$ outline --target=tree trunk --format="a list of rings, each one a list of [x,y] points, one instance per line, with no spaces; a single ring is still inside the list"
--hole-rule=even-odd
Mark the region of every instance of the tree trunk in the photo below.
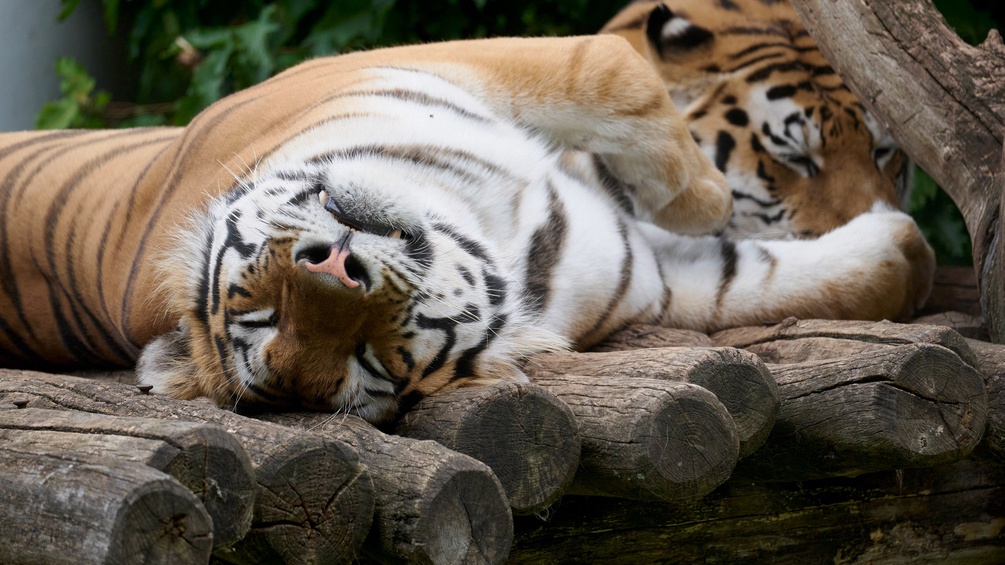
[[[831,0],[791,0],[794,7],[823,52],[848,85],[891,132],[907,153],[945,189],[962,211],[973,245],[974,259],[981,295],[981,305],[992,341],[1005,343],[1005,236],[1002,192],[1005,187],[1005,164],[1002,159],[1005,136],[1005,99],[1002,95],[1005,73],[1005,47],[998,32],[994,30],[980,47],[969,47],[950,29],[930,0],[858,0],[850,3]]]
[[[215,552],[217,557],[236,562],[271,562],[304,563],[331,562],[348,563],[356,557],[368,532],[373,514],[373,483],[354,450],[345,444],[314,434],[302,432],[244,417],[206,403],[180,401],[163,396],[143,394],[136,387],[26,371],[0,370],[0,403],[27,399],[29,407],[80,411],[101,414],[216,423],[236,437],[250,457],[258,484],[252,526],[245,538],[231,548]]]
[[[143,464],[69,452],[65,449],[42,446],[3,445],[0,452],[0,563],[38,563],[67,565],[137,563],[163,564],[208,562],[213,543],[212,521],[197,498],[173,478]]]
[[[432,440],[448,448],[470,456],[488,465],[499,479],[515,514],[534,514],[547,508],[560,498],[572,480],[578,466],[581,447],[580,433],[572,412],[560,399],[538,386],[528,383],[510,383],[490,386],[468,387],[427,397],[402,417],[395,430],[397,434],[410,438]]]
[[[77,412],[34,409],[0,410],[0,443],[20,449],[42,448],[56,453],[79,454],[142,463],[170,475],[195,494],[213,520],[213,548],[229,547],[245,536],[251,525],[256,486],[250,460],[235,438],[218,426],[209,424],[126,417],[108,416]]]

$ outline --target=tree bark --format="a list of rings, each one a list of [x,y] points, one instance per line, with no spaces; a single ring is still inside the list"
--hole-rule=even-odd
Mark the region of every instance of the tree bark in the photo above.
[[[828,359],[853,355],[858,351],[867,351],[871,344],[901,345],[906,344],[934,344],[950,349],[969,365],[974,366],[977,360],[966,340],[955,331],[948,327],[911,324],[899,324],[886,321],[878,322],[815,320],[798,320],[791,317],[776,325],[733,328],[715,333],[711,337],[716,345],[741,348],[755,353],[768,363],[792,363],[804,361]],[[844,342],[837,350],[828,346],[816,346],[828,342]],[[802,343],[799,347],[786,345],[791,341],[798,341]]]
[[[581,447],[580,433],[572,412],[560,399],[538,386],[528,383],[510,383],[489,386],[464,388],[427,397],[402,417],[395,430],[397,434],[415,439],[433,440],[448,448],[470,456],[488,465],[500,480],[514,514],[533,514],[544,510],[559,499],[571,482],[578,466]]]
[[[63,449],[43,446],[3,445],[0,452],[0,563],[86,564],[141,563],[160,564],[208,562],[213,543],[212,520],[196,497],[173,478],[143,464],[69,452]]]
[[[950,29],[929,0],[861,0],[849,3],[830,0],[791,0],[794,7],[828,59],[862,101],[884,123],[907,153],[945,189],[961,210],[973,243],[974,263],[981,293],[981,306],[992,340],[999,343],[1005,342],[1005,236],[1002,192],[1005,187],[1005,168],[1003,148],[1005,137],[1005,98],[1002,93],[1005,70],[1005,46],[996,30],[978,48],[967,45]]]
[[[234,562],[283,562],[287,563],[350,562],[357,556],[369,529],[373,513],[373,483],[354,450],[345,444],[314,434],[302,432],[244,417],[206,403],[178,401],[164,396],[143,394],[136,387],[28,371],[0,370],[0,404],[27,399],[29,407],[80,411],[100,414],[215,423],[236,437],[251,459],[257,484],[252,527],[248,534],[234,546],[216,552],[216,556]]]
[[[216,425],[140,418],[108,416],[77,412],[31,409],[17,410],[0,410],[0,443],[19,449],[42,448],[56,453],[79,454],[142,463],[173,477],[192,492],[202,503],[212,520],[214,548],[227,547],[242,539],[250,528],[256,487],[250,460],[235,438]]]
[[[988,395],[988,419],[984,442],[998,459],[999,463],[1005,463],[1005,346],[970,340],[969,342],[977,358],[977,369],[985,376]]]
[[[580,467],[568,493],[670,501],[700,497],[713,490],[728,478],[738,458],[739,440],[732,419],[719,401],[708,391],[696,385],[641,378],[634,379],[580,376],[541,376],[534,381],[563,400],[576,416],[582,439]]]
[[[624,378],[647,378],[695,384],[712,392],[728,411],[734,422],[740,442],[739,457],[746,457],[755,451],[767,438],[779,410],[779,399],[777,385],[765,366],[755,355],[732,348],[686,348],[676,347],[590,353],[549,353],[532,356],[525,365],[524,371],[533,379],[561,375],[584,375],[610,377],[626,385],[631,383]]]
[[[762,480],[790,481],[861,474],[892,469],[933,466],[954,461],[968,455],[983,435],[988,415],[987,395],[983,378],[953,352],[943,347],[929,344],[913,344],[894,347],[881,346],[854,356],[828,360],[768,366],[778,383],[782,404],[776,424],[764,446],[737,466],[736,475]]]
[[[513,532],[511,513],[502,486],[485,464],[432,442],[386,435],[356,416],[312,413],[263,414],[262,418],[290,427],[320,433],[352,445],[372,472],[375,489],[375,515],[374,526],[364,548],[366,555],[379,562],[398,562],[444,564],[463,563],[484,564],[504,562],[509,553]]]
[[[619,351],[649,348],[672,347],[709,347],[713,345],[711,341],[707,335],[696,331],[643,324],[634,324],[606,337],[603,341],[589,350],[593,352]]]

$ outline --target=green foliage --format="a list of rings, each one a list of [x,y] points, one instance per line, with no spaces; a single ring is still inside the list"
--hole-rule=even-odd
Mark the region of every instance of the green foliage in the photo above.
[[[89,126],[119,127],[155,123],[184,124],[214,100],[259,82],[307,58],[381,46],[429,41],[507,35],[563,35],[593,33],[624,4],[623,0],[542,0],[533,4],[500,0],[340,0],[336,2],[321,0],[232,0],[224,3],[207,0],[141,0],[120,4],[120,0],[101,0],[108,30],[127,29],[128,55],[138,74],[134,101],[93,115]],[[81,0],[62,0],[60,18],[67,18]]]
[[[106,91],[94,91],[95,81],[87,72],[85,68],[71,58],[65,57],[57,60],[55,67],[57,75],[60,79],[60,87],[63,97],[57,100],[45,104],[36,118],[36,128],[43,129],[87,128],[101,127],[105,125],[101,112],[107,107],[112,96]]]
[[[933,247],[941,264],[968,265],[972,263],[972,246],[962,216],[950,198],[929,175],[919,168],[916,172],[909,210],[918,222],[926,238]]]

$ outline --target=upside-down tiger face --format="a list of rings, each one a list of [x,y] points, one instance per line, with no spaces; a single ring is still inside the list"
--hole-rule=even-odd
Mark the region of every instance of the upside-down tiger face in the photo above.
[[[405,175],[388,174],[362,156],[362,161],[314,164],[295,170],[280,170],[234,189],[227,198],[216,201],[186,243],[187,253],[168,262],[171,270],[195,276],[188,284],[188,296],[177,298],[187,306],[173,341],[163,339],[149,347],[140,362],[140,371],[156,382],[156,373],[177,368],[156,366],[165,359],[192,359],[198,377],[183,381],[191,390],[167,390],[181,397],[209,396],[220,404],[241,407],[268,405],[328,410],[348,409],[374,422],[390,418],[413,401],[440,390],[468,384],[524,378],[515,362],[524,354],[563,345],[559,339],[533,328],[524,328],[508,282],[495,267],[494,250],[465,234],[464,221],[446,220],[452,207]],[[163,351],[175,347],[189,351]]]
[[[137,371],[159,391],[183,398],[207,396],[224,406],[247,408],[258,405],[351,411],[373,422],[389,419],[422,397],[457,386],[525,378],[517,364],[530,353],[565,346],[565,339],[532,323],[521,287],[516,284],[494,239],[484,236],[492,223],[514,233],[513,209],[520,201],[505,186],[523,184],[500,166],[461,150],[467,142],[475,146],[487,140],[512,148],[508,159],[526,163],[550,154],[543,143],[531,140],[517,127],[489,118],[484,108],[443,81],[433,82],[444,100],[398,86],[421,76],[413,72],[385,69],[370,76],[386,90],[363,90],[342,99],[355,111],[342,114],[337,106],[321,112],[318,126],[296,134],[193,220],[194,229],[181,229],[163,262],[169,306],[180,321],[179,328],[145,347]],[[430,129],[427,121],[436,116],[445,127]]]
[[[734,195],[734,214],[726,233],[733,236],[761,238],[815,237],[841,226],[879,202],[902,206],[910,181],[911,164],[823,57],[786,0],[688,0],[642,1],[629,5],[602,30],[624,36],[656,67],[699,145],[725,175]]]

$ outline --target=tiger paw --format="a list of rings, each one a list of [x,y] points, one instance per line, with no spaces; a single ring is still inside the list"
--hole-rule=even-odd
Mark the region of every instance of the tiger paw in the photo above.
[[[671,231],[689,235],[699,235],[719,232],[724,229],[732,216],[733,200],[731,192],[722,174],[710,165],[702,167],[700,163],[691,168],[698,170],[688,176],[689,182],[684,191],[654,215],[653,222]]]

